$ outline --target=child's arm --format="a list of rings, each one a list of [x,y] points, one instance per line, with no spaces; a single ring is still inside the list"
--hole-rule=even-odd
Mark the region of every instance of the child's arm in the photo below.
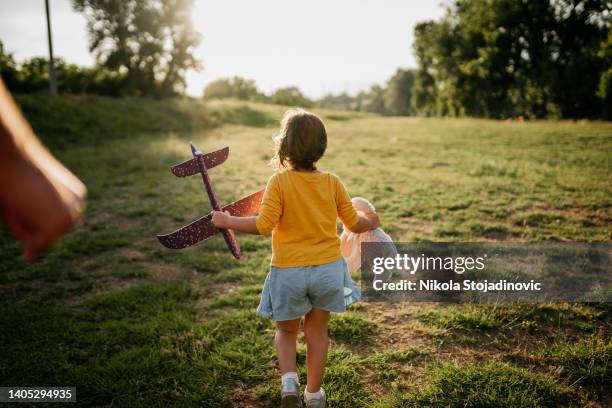
[[[256,221],[257,217],[253,216],[247,217],[239,217],[230,215],[229,212],[213,211],[212,220],[213,225],[218,228],[229,229],[251,234],[261,235],[256,226]]]
[[[250,234],[259,235],[266,235],[271,232],[278,222],[282,212],[282,208],[280,187],[276,175],[273,175],[268,181],[258,216],[243,217],[233,216],[227,212],[213,211],[212,220],[213,225],[218,228],[230,229]]]
[[[367,213],[363,215],[359,215],[359,220],[356,224],[349,228],[348,228],[351,232],[356,233],[361,233],[376,229],[380,226],[379,216],[374,212],[370,213]]]
[[[336,202],[338,215],[346,229],[354,233],[361,233],[376,229],[380,226],[379,216],[374,211],[358,213],[355,209],[348,193],[345,187],[339,179],[336,179]]]

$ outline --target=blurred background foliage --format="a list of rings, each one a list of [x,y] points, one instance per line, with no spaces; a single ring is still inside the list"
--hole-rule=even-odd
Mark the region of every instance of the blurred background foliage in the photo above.
[[[201,69],[201,62],[194,57],[193,52],[200,41],[200,35],[194,30],[191,21],[192,0],[132,0],[118,1],[74,0],[73,7],[85,16],[89,37],[89,50],[97,60],[94,67],[82,67],[67,63],[61,58],[55,59],[59,91],[65,93],[88,93],[115,96],[175,96],[183,93],[185,88],[185,74],[188,69]],[[11,91],[19,93],[39,92],[47,89],[49,75],[46,57],[37,57],[17,63],[9,52],[0,43],[0,74]]]
[[[254,80],[237,77],[218,79],[208,84],[203,93],[205,99],[228,98],[277,104],[355,110],[391,115],[408,115],[499,118],[612,118],[612,0],[554,0],[533,2],[524,0],[456,0],[446,6],[446,16],[436,21],[424,21],[415,26],[413,47],[417,61],[416,69],[400,69],[385,83],[356,94],[328,94],[318,100],[311,100],[295,86],[278,89],[268,95],[259,90]],[[74,0],[74,8],[84,14],[88,25],[90,50],[98,61],[94,67],[80,67],[57,59],[59,90],[65,93],[88,93],[115,96],[175,96],[184,94],[186,70],[201,68],[201,63],[192,54],[201,39],[189,20],[193,0],[132,0],[117,2]],[[24,93],[44,91],[47,87],[48,71],[46,60],[40,56],[18,63],[0,43],[0,70],[2,77],[13,92]]]
[[[610,114],[611,96],[605,73],[610,69],[609,36],[612,2],[601,0],[560,0],[542,1],[488,0],[457,0],[448,10],[442,21],[420,23],[415,28],[414,49],[419,63],[412,102],[418,111],[428,115],[471,116],[494,118],[517,117],[595,117]]]

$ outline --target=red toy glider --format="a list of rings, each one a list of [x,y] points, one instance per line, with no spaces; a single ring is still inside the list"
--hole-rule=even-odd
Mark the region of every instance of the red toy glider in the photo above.
[[[172,173],[178,177],[188,177],[199,173],[202,175],[203,183],[213,209],[217,211],[228,211],[231,215],[244,217],[256,214],[259,210],[265,189],[260,190],[250,195],[223,207],[220,206],[209,177],[208,170],[225,162],[229,154],[229,146],[211,153],[203,154],[191,143],[191,148],[194,158],[171,167]],[[211,222],[212,214],[209,214],[171,233],[163,235],[157,235],[158,240],[165,246],[172,249],[180,249],[188,247],[205,240],[221,232],[229,248],[235,258],[240,258],[241,254],[240,248],[232,230],[226,229],[217,229]]]

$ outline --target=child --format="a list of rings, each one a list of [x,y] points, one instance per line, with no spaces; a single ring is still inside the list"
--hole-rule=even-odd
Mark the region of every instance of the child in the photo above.
[[[342,312],[346,310],[344,299],[344,281],[348,274],[346,264],[340,253],[340,242],[336,228],[337,217],[353,232],[359,233],[378,228],[379,222],[377,214],[358,215],[344,186],[337,176],[317,170],[316,165],[327,148],[327,134],[323,122],[314,114],[301,110],[288,110],[281,121],[280,134],[276,137],[277,151],[273,161],[278,172],[269,179],[258,217],[237,217],[221,212],[214,211],[212,221],[217,228],[227,228],[247,233],[266,235],[272,231],[272,254],[271,267],[263,288],[258,313],[276,321],[275,343],[282,377],[281,397],[283,407],[302,407],[296,365],[296,345],[302,315],[304,318],[304,330],[307,346],[307,384],[305,395],[307,407],[325,407],[325,393],[321,387],[328,348],[327,328],[330,312]]]

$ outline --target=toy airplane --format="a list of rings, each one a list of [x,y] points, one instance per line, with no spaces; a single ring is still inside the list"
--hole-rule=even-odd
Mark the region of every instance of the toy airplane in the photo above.
[[[202,177],[204,186],[213,209],[217,211],[228,211],[231,215],[244,217],[256,214],[259,210],[265,189],[260,190],[250,195],[223,207],[220,206],[209,177],[208,170],[225,162],[229,154],[229,146],[211,153],[203,154],[191,143],[191,148],[194,158],[171,167],[172,173],[178,177],[187,177],[200,173]],[[221,232],[228,247],[234,256],[239,259],[241,255],[241,250],[232,230],[226,229],[218,229],[212,225],[212,214],[208,214],[171,233],[163,235],[157,235],[158,240],[165,246],[172,249],[182,249],[208,239]]]

